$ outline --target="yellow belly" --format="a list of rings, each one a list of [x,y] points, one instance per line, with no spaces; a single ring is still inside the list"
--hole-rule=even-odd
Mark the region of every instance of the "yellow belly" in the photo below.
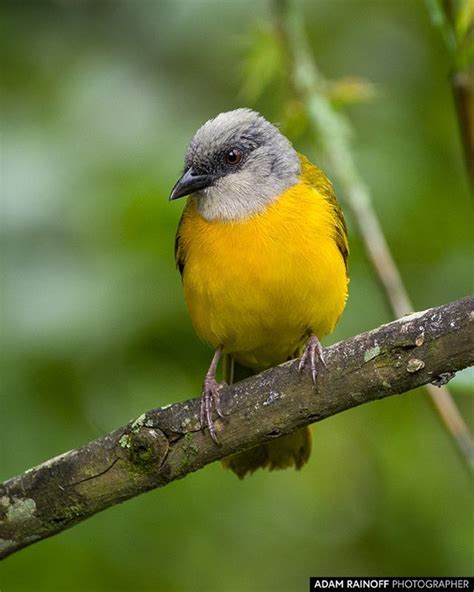
[[[277,364],[293,356],[311,330],[320,338],[331,332],[344,307],[347,296],[347,275],[343,258],[335,242],[334,225],[334,213],[329,203],[311,187],[301,184],[289,189],[263,212],[243,221],[233,222],[207,221],[198,214],[192,198],[188,202],[180,230],[180,239],[185,257],[183,280],[186,301],[193,324],[199,336],[215,348],[222,346],[225,353],[231,353],[239,363],[257,370]]]

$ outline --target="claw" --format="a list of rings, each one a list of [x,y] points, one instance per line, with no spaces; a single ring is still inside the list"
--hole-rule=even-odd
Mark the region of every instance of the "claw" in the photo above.
[[[208,426],[210,435],[214,442],[219,444],[215,430],[212,414],[214,409],[220,418],[224,417],[221,407],[219,392],[223,385],[217,382],[215,378],[206,377],[203,389],[201,400],[200,420],[202,429]]]
[[[217,414],[221,418],[225,418],[221,408],[220,397],[219,392],[223,385],[218,382],[215,377],[217,366],[221,353],[221,349],[217,349],[215,353],[212,361],[204,380],[201,402],[200,413],[201,429],[208,427],[211,438],[217,444],[219,444],[215,429],[214,423],[212,417],[213,409]]]
[[[318,373],[316,361],[318,358],[326,369],[326,363],[324,358],[323,349],[316,335],[311,334],[308,340],[302,355],[298,368],[299,372],[303,372],[309,358],[310,365],[310,369],[313,383],[316,384]]]

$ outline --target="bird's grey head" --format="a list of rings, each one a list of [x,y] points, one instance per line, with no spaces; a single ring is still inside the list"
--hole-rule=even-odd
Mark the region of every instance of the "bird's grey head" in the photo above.
[[[279,130],[259,114],[249,109],[240,108],[233,111],[225,112],[208,121],[197,131],[186,152],[184,173],[173,189],[169,200],[192,194],[199,212],[207,220],[239,220],[261,211],[286,189],[297,183],[300,167],[298,155],[286,137],[281,134]]]

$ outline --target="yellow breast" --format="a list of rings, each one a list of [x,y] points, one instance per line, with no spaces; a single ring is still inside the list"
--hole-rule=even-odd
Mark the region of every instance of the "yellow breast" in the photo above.
[[[303,182],[287,190],[263,212],[242,221],[230,222],[205,220],[197,211],[192,196],[188,201],[180,228],[180,247],[185,259],[183,282],[186,302],[195,328],[199,336],[214,347],[221,346],[240,363],[258,370],[280,363],[294,355],[309,331],[321,338],[331,332],[345,305],[347,294],[347,275],[343,256],[337,244],[338,218],[333,202],[308,183]]]

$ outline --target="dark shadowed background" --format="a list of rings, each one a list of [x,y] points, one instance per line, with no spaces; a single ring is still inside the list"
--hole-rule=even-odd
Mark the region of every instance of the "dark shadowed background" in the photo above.
[[[22,7],[12,2],[3,5],[1,34],[3,151],[1,228],[2,288],[2,365],[0,425],[0,480],[98,436],[157,406],[196,396],[212,352],[196,338],[187,315],[173,257],[174,234],[183,203],[167,203],[168,192],[180,173],[185,147],[196,129],[216,113],[244,105],[255,107],[274,122],[287,118],[286,128],[296,147],[322,166],[326,165],[288,103],[283,81],[272,70],[271,3],[252,0],[34,1]],[[309,575],[465,575],[472,570],[472,484],[452,444],[422,391],[360,407],[315,425],[313,458],[302,472],[259,473],[242,482],[216,464],[171,485],[117,506],[58,536],[22,551],[0,565],[1,592],[228,591],[306,590]],[[422,309],[458,298],[472,290],[472,212],[448,80],[449,64],[439,31],[433,28],[423,1],[393,0],[314,0],[303,5],[315,60],[331,80],[357,76],[372,83],[366,100],[352,102],[347,108],[354,125],[354,153],[362,174],[373,190],[376,209],[417,309]],[[351,294],[346,311],[330,343],[391,319],[351,221]],[[473,424],[472,374],[463,373],[451,383],[463,415]],[[260,87],[257,73],[272,80]]]

